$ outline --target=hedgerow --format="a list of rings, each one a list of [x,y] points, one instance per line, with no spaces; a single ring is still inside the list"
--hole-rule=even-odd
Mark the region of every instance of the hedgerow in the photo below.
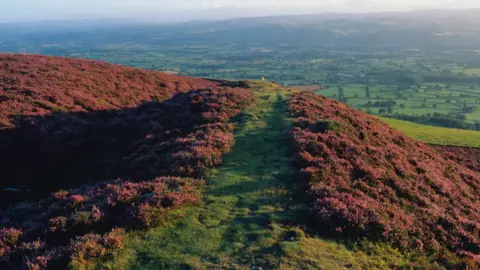
[[[317,229],[332,235],[347,237],[366,237],[376,240],[388,241],[402,249],[414,249],[434,254],[453,252],[460,257],[465,257],[479,263],[480,245],[480,174],[444,157],[428,146],[410,139],[370,116],[347,107],[341,103],[312,93],[303,92],[296,95],[289,103],[289,108],[295,119],[295,126],[291,133],[297,154],[296,162],[308,191],[311,210],[314,215]]]

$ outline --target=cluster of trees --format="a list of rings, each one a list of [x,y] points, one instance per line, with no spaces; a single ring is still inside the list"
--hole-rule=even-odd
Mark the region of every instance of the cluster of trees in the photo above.
[[[467,119],[466,115],[462,114],[444,114],[435,112],[433,113],[429,113],[422,115],[411,115],[395,113],[383,114],[389,117],[407,121],[436,126],[452,128],[472,130],[480,130],[480,122],[472,123],[466,121]]]

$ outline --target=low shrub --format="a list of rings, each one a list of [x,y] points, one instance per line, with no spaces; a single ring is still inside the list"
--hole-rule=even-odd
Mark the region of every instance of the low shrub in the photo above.
[[[0,231],[0,268],[9,268],[21,265],[41,266],[52,260],[63,262],[73,250],[72,256],[79,261],[89,258],[95,258],[108,253],[113,249],[117,250],[122,247],[121,235],[119,230],[108,233],[112,228],[141,229],[161,225],[170,211],[185,205],[198,203],[200,199],[199,191],[204,182],[201,180],[170,177],[160,177],[150,181],[140,182],[133,182],[118,180],[55,193],[49,198],[36,203],[21,203],[6,212],[2,221],[2,226],[16,225],[16,228],[6,227]],[[67,248],[71,239],[76,239],[73,244],[73,248]],[[106,233],[103,237],[96,235]]]
[[[376,240],[388,241],[400,248],[422,250],[435,253],[450,252],[456,253],[459,257],[466,256],[477,260],[480,253],[480,174],[444,157],[427,145],[409,139],[371,116],[347,107],[339,102],[307,92],[295,94],[288,107],[295,118],[295,126],[291,132],[296,151],[296,162],[308,191],[308,199],[316,221],[314,226],[320,231],[326,232],[330,235],[353,237],[366,237]]]
[[[202,178],[206,170],[221,163],[223,154],[229,151],[233,144],[233,126],[230,120],[253,101],[252,95],[245,89],[210,88],[176,95],[171,99],[161,103],[147,103],[131,111],[95,118],[94,122],[78,119],[66,126],[66,119],[36,125],[34,120],[31,127],[33,131],[43,133],[36,148],[49,154],[62,152],[60,147],[55,145],[59,140],[76,149],[80,149],[86,143],[100,144],[104,142],[109,146],[106,153],[98,153],[103,157],[110,157],[106,164],[110,171],[110,175],[119,175],[118,179],[113,181],[103,181],[73,189],[56,191],[48,198],[37,202],[19,203],[6,210],[0,222],[0,244],[0,268],[11,268],[20,267],[34,269],[66,267],[69,262],[74,265],[112,255],[123,247],[123,230],[110,231],[115,228],[132,229],[144,229],[161,225],[168,218],[171,211],[186,205],[197,204],[200,200],[200,191],[205,181],[186,177]],[[101,159],[103,163],[92,162],[91,168],[106,163]],[[109,140],[120,144],[108,144]]]
[[[81,236],[79,236],[72,240],[69,246],[71,264],[75,266],[87,265],[89,260],[100,259],[104,259],[110,257],[124,248],[125,236],[125,231],[121,229],[113,229],[112,231],[103,235],[95,234],[88,234]]]

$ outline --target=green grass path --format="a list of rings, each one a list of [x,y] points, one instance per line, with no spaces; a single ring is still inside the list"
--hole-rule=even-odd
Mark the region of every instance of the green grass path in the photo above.
[[[268,83],[252,83],[257,100],[257,105],[243,113],[236,134],[236,143],[233,151],[225,156],[223,165],[211,172],[211,176],[207,177],[207,185],[204,191],[204,203],[200,206],[191,207],[177,212],[175,221],[163,227],[143,232],[130,233],[126,249],[112,261],[103,264],[101,268],[120,269],[268,269],[337,269],[348,268],[361,269],[367,267],[386,268],[390,265],[401,265],[403,261],[402,256],[395,250],[375,245],[367,251],[318,238],[305,236],[304,232],[293,224],[303,212],[304,208],[296,196],[299,192],[292,161],[292,151],[288,131],[290,127],[286,105],[290,91]]]

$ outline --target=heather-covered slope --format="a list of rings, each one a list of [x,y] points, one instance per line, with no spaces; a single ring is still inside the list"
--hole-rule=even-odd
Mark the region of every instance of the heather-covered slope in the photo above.
[[[0,269],[62,269],[69,266],[75,269],[120,268],[156,269],[161,268],[318,269],[465,268],[480,265],[480,175],[428,146],[408,138],[372,117],[332,100],[310,93],[287,89],[269,82],[217,82],[178,77],[95,62],[33,56],[3,56],[11,70],[1,70],[4,87],[0,101],[1,119],[4,124],[0,130],[0,190]],[[113,71],[124,70],[125,87],[111,88],[117,78]],[[64,75],[53,63],[59,63],[67,71]],[[24,81],[37,83],[37,87],[27,88]],[[91,80],[91,87],[77,82]],[[24,203],[13,203],[26,198],[32,199]],[[76,67],[76,63],[88,65]]]
[[[446,157],[475,171],[480,172],[480,148],[466,147],[450,146],[436,145],[432,145],[432,147],[445,157]]]
[[[54,112],[71,112],[92,111],[133,107],[142,103],[154,100],[162,100],[169,97],[176,92],[181,92],[215,86],[219,83],[200,79],[175,76],[153,71],[149,71],[95,61],[33,55],[20,55],[0,54],[0,107],[0,127],[12,125],[11,117],[17,115],[43,115]]]
[[[3,177],[0,181],[1,190],[0,205],[0,269],[65,269],[67,265],[84,269],[91,262],[109,257],[123,248],[125,231],[149,228],[161,225],[170,217],[171,212],[188,205],[199,203],[201,196],[200,192],[206,171],[221,163],[223,154],[229,152],[234,142],[233,133],[233,119],[254,102],[252,94],[244,88],[232,88],[218,85],[202,89],[195,89],[176,94],[167,100],[146,102],[135,107],[81,112],[57,112],[44,115],[15,115],[14,125],[0,131],[0,158]],[[33,191],[22,195],[20,184]],[[160,92],[170,97],[171,92]]]
[[[315,215],[318,229],[330,231],[331,234],[345,236],[366,236],[372,239],[384,239],[401,248],[412,248],[437,254],[445,254],[445,248],[461,256],[478,261],[480,252],[480,175],[473,171],[443,156],[425,144],[417,142],[388,127],[375,118],[345,106],[339,102],[307,92],[302,92],[294,97],[288,106],[295,119],[295,127],[292,134],[297,151],[297,165],[308,185],[312,211]]]
[[[232,135],[233,127],[228,120],[237,115],[243,107],[249,105],[252,101],[247,90],[222,87],[216,87],[178,94],[163,102],[152,102],[143,104],[135,108],[84,113],[56,113],[44,116],[23,116],[15,122],[15,128],[0,130],[0,167],[5,177],[0,182],[0,186],[17,188],[25,186],[32,190],[32,194],[56,191],[60,188],[69,188],[81,185],[119,177],[146,180],[164,175],[185,176],[200,176],[204,168],[214,166],[220,162],[222,153],[228,151],[233,143]]]
[[[152,149],[146,151],[145,147],[157,143],[157,150],[166,153],[180,150],[169,148],[167,142],[186,136],[195,129],[216,117],[222,117],[221,122],[239,112],[235,106],[223,111],[222,105],[229,106],[231,102],[239,102],[239,107],[249,100],[247,94],[222,85],[218,82],[176,76],[93,61],[31,55],[0,55],[0,99],[0,168],[4,176],[0,183],[0,188],[30,189],[29,194],[65,188],[75,187],[88,181],[101,181],[107,178],[128,176],[137,178],[142,173],[142,179],[150,179],[159,175],[159,171],[166,172],[167,166],[154,166],[148,162],[173,163],[172,159],[159,158]],[[223,138],[215,134],[215,138],[228,145],[230,138]],[[226,127],[217,126],[211,127],[206,126],[207,130],[218,129],[225,131]],[[177,93],[189,92],[190,94],[178,95],[170,100],[162,102]],[[1,200],[10,200],[10,196],[2,193]],[[169,170],[179,170],[183,168],[177,167]],[[220,109],[214,114],[210,111]],[[202,113],[206,113],[204,120]]]

